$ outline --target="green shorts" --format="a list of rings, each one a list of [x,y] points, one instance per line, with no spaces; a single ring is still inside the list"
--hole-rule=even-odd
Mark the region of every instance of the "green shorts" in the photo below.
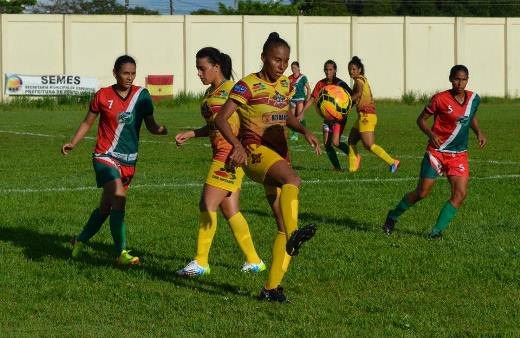
[[[93,157],[93,165],[96,176],[97,187],[99,188],[104,186],[105,184],[109,182],[117,179],[121,179],[123,186],[128,187],[135,173],[135,166],[129,166],[121,164],[120,162],[113,158],[108,156],[104,156],[100,157]]]

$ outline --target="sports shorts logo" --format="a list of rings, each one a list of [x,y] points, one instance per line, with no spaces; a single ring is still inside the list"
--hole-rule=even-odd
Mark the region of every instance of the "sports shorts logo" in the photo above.
[[[262,162],[262,154],[257,154],[253,153],[252,155],[251,153],[251,160],[252,164],[258,164]]]

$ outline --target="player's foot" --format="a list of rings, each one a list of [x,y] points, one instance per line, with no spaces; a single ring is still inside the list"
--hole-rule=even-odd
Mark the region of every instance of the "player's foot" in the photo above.
[[[139,257],[130,255],[130,251],[128,250],[123,250],[120,255],[121,256],[117,257],[115,263],[119,266],[126,266],[139,265],[140,261]]]
[[[71,255],[72,258],[75,259],[79,258],[83,254],[85,249],[85,245],[83,242],[79,241],[75,238],[74,238],[70,241],[73,246],[72,252]]]
[[[177,275],[187,277],[199,277],[201,276],[210,274],[210,267],[204,267],[198,264],[196,260],[193,260],[184,267],[184,268],[177,271]]]
[[[398,160],[394,160],[394,163],[389,166],[389,171],[392,173],[396,173],[399,168],[400,164],[400,161]]]
[[[433,230],[428,236],[428,239],[431,240],[438,240],[442,239],[442,232]]]
[[[355,166],[352,168],[349,167],[349,172],[357,172],[359,170],[361,161],[361,157],[360,154],[358,154],[356,155]]]
[[[391,235],[392,231],[393,232],[395,224],[396,224],[397,220],[393,219],[390,214],[391,212],[389,211],[386,218],[385,222],[383,226],[383,229],[386,235]]]
[[[333,167],[332,170],[334,172],[338,172],[342,173],[346,171],[345,170],[341,168],[335,167]]]
[[[278,288],[272,289],[267,290],[269,289],[262,288],[262,289],[258,297],[259,300],[274,301],[282,303],[287,303],[289,302],[283,292],[283,288],[280,286],[276,287]]]
[[[240,271],[245,272],[258,273],[266,270],[266,266],[264,262],[262,261],[258,262],[260,263],[249,263],[245,262],[242,267]]]
[[[293,256],[298,255],[301,245],[305,242],[309,240],[315,235],[317,228],[316,224],[308,224],[294,231],[290,237],[287,241],[286,246],[286,251],[288,255]]]

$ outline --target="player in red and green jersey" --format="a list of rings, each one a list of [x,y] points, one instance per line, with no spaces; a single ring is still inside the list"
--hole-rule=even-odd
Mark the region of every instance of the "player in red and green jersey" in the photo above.
[[[92,213],[82,231],[73,241],[72,258],[78,258],[83,252],[85,243],[97,233],[106,219],[110,217],[110,228],[115,245],[116,257],[116,265],[132,265],[139,264],[139,257],[132,256],[126,248],[126,227],[124,221],[127,189],[134,175],[138,152],[139,133],[143,119],[147,128],[152,134],[167,135],[167,128],[163,125],[158,125],[153,116],[153,106],[150,95],[146,89],[132,85],[136,75],[136,67],[135,60],[126,54],[118,58],[115,62],[113,73],[117,83],[109,87],[100,89],[93,98],[90,105],[89,111],[70,142],[63,145],[61,151],[63,155],[67,155],[87,133],[99,116],[97,140],[93,155],[93,165],[96,176],[97,186],[103,188],[100,205]]]
[[[278,232],[273,245],[271,266],[268,279],[261,291],[258,299],[286,302],[287,300],[280,285],[289,264],[291,255],[295,255],[302,244],[313,236],[316,230],[316,225],[308,225],[298,229],[298,196],[301,179],[290,165],[285,127],[289,126],[302,134],[319,155],[320,151],[319,143],[315,136],[298,121],[293,115],[289,114],[289,102],[294,92],[287,77],[283,75],[288,66],[290,48],[287,42],[279,37],[278,33],[271,33],[264,44],[261,56],[263,67],[259,72],[248,75],[237,83],[233,88],[228,99],[215,120],[218,129],[233,147],[230,165],[243,166],[245,173],[253,180],[264,185],[267,199],[273,211],[278,227]],[[236,111],[240,118],[239,138],[235,136],[227,119]]]
[[[356,172],[360,166],[361,157],[356,148],[356,144],[361,140],[365,148],[373,153],[388,164],[390,173],[395,173],[399,167],[400,161],[392,157],[379,145],[375,143],[375,129],[377,122],[376,108],[373,98],[371,88],[365,75],[365,68],[359,57],[354,56],[348,64],[349,74],[354,81],[354,88],[351,97],[356,106],[358,117],[351,130],[349,136],[349,172]]]
[[[337,156],[335,147],[339,149],[348,156],[348,145],[340,140],[346,124],[347,118],[346,116],[341,120],[323,120],[323,142],[327,155],[333,166],[332,170],[342,172],[343,170]],[[346,82],[340,79],[336,76],[337,70],[337,64],[332,60],[327,60],[324,65],[325,78],[317,82],[313,90],[310,99],[305,104],[303,110],[305,111],[316,102],[317,102],[319,93],[325,86],[333,84],[341,87],[350,94],[353,92]]]
[[[469,169],[467,148],[469,131],[470,127],[477,136],[480,148],[485,147],[487,140],[479,126],[476,114],[480,101],[480,96],[474,92],[465,90],[468,80],[469,70],[463,65],[456,65],[451,68],[449,79],[452,84],[452,89],[434,95],[429,104],[418,117],[417,122],[418,126],[430,139],[421,166],[419,182],[415,190],[406,194],[395,208],[389,211],[383,228],[386,234],[391,234],[398,217],[417,202],[426,197],[430,192],[438,176],[446,174],[451,187],[451,197],[444,205],[430,234],[429,238],[440,238],[444,230],[451,221],[462,204],[466,196],[469,177]],[[434,115],[434,122],[431,128],[425,122]]]
[[[299,120],[302,125],[306,126],[303,109],[306,101],[310,98],[311,90],[306,76],[300,72],[300,66],[298,61],[293,61],[291,64],[291,68],[292,74],[288,77],[291,84],[295,91],[294,95],[291,99],[290,104],[290,112]],[[290,139],[294,141],[298,140],[298,134],[292,129]]]
[[[218,131],[214,121],[222,106],[226,101],[234,84],[232,80],[232,62],[230,56],[212,47],[204,47],[196,53],[196,64],[199,78],[204,85],[210,85],[205,94],[201,107],[201,113],[206,122],[204,127],[177,134],[175,138],[178,146],[183,144],[189,139],[195,137],[210,137],[213,153],[213,160],[204,185],[199,205],[200,209],[199,226],[196,255],[194,259],[183,268],[177,271],[179,275],[189,277],[196,277],[209,274],[210,270],[208,259],[210,249],[217,227],[217,211],[219,207],[228,222],[236,240],[246,257],[246,261],[242,267],[242,272],[261,272],[267,268],[256,252],[249,229],[248,223],[240,211],[239,205],[240,189],[244,174],[243,169],[229,170],[227,165],[230,154],[233,148]],[[234,134],[237,135],[240,125],[238,114],[233,113],[228,121],[232,128]]]

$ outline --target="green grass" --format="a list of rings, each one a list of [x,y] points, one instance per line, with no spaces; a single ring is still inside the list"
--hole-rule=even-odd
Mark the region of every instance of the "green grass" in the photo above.
[[[259,302],[255,299],[267,275],[245,275],[239,272],[243,259],[222,216],[210,256],[212,274],[199,280],[178,279],[174,273],[192,258],[196,241],[199,193],[211,156],[207,139],[193,140],[179,150],[171,140],[177,131],[202,125],[198,106],[187,99],[180,105],[160,104],[155,118],[169,127],[169,137],[151,136],[143,127],[138,168],[129,193],[126,220],[131,250],[144,258],[141,266],[124,271],[112,267],[112,242],[107,225],[92,241],[85,259],[70,261],[68,239],[79,231],[101,195],[95,187],[90,155],[94,143],[95,129],[67,158],[58,154],[61,144],[68,141],[86,112],[84,107],[70,104],[59,109],[37,109],[22,105],[0,110],[0,142],[3,156],[0,165],[0,327],[3,336],[404,336],[520,335],[518,285],[520,278],[520,218],[517,206],[520,189],[520,144],[516,139],[520,122],[520,101],[483,103],[478,115],[490,145],[479,151],[471,134],[470,162],[472,174],[468,198],[442,240],[432,242],[425,239],[450,191],[446,180],[440,179],[430,197],[402,216],[394,235],[387,239],[380,227],[388,209],[414,187],[426,141],[414,123],[421,106],[389,102],[379,104],[378,144],[402,160],[400,172],[390,175],[385,164],[364,150],[361,171],[355,174],[332,172],[326,156],[316,157],[302,140],[291,143],[293,162],[304,182],[301,192],[301,223],[318,222],[318,234],[293,261],[283,283],[292,304],[284,305]],[[268,265],[276,229],[260,185],[246,181],[243,187],[242,210],[248,220],[258,252]],[[312,112],[307,115],[312,130],[320,131],[319,119]]]

